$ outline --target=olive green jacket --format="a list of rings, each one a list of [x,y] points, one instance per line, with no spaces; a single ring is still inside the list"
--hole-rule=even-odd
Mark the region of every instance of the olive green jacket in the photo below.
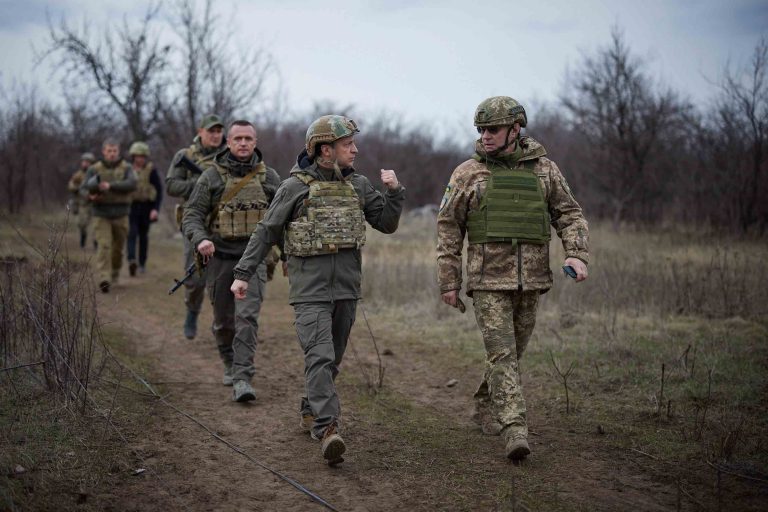
[[[305,257],[288,256],[288,275],[290,286],[289,302],[293,304],[304,302],[332,302],[338,300],[355,300],[361,298],[361,252],[356,249],[341,249],[337,253]],[[338,179],[333,173],[319,168],[316,163],[309,161],[304,151],[291,171],[291,176],[282,183],[265,217],[259,224],[251,237],[245,252],[234,270],[234,278],[248,281],[273,245],[281,242],[286,224],[306,214],[304,200],[308,195],[310,187],[293,175],[300,172],[309,174],[320,180],[329,181]],[[393,233],[397,229],[405,198],[405,189],[401,186],[396,190],[383,193],[376,190],[365,176],[355,173],[353,169],[344,169],[352,183],[361,202],[366,221],[375,229],[384,233]]]
[[[211,214],[216,210],[225,188],[225,183],[217,169],[209,166],[203,173],[195,184],[191,195],[184,209],[182,224],[182,230],[184,234],[192,243],[195,248],[204,240],[211,240],[214,244],[216,252],[221,256],[228,258],[238,258],[243,254],[249,239],[237,240],[223,240],[217,235],[211,234],[209,230],[209,222]],[[215,160],[218,165],[226,169],[235,176],[242,177],[252,171],[254,167],[262,161],[262,155],[257,148],[250,162],[244,163],[237,162],[230,154],[229,150],[224,151],[216,156]],[[273,200],[281,181],[280,177],[274,169],[267,167],[265,181],[262,186],[269,202]]]
[[[115,198],[120,198],[120,201],[103,201],[99,199],[105,195],[98,190],[99,178],[94,166],[89,167],[80,187],[80,193],[82,197],[96,196],[89,200],[92,206],[92,214],[96,217],[108,218],[113,219],[128,215],[130,211],[131,201],[131,193],[137,188],[137,178],[130,164],[121,159],[113,163],[102,162],[105,167],[112,169],[121,165],[126,167],[124,178],[120,180],[110,181],[110,189],[108,194]]]
[[[177,152],[172,160],[166,175],[166,191],[169,196],[182,198],[186,201],[190,198],[194,186],[200,175],[193,172],[178,163],[182,156],[186,156],[204,171],[208,163],[227,147],[223,144],[216,148],[204,148],[199,139],[196,135],[191,146],[182,149]]]

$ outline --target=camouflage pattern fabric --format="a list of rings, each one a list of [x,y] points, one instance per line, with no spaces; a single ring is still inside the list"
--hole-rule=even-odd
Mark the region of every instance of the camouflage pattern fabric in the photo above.
[[[96,264],[99,283],[106,281],[116,283],[123,261],[123,252],[126,242],[129,226],[128,215],[116,218],[110,218],[95,216],[93,220],[93,236],[97,243]]]
[[[476,319],[482,334],[486,352],[486,361],[483,379],[474,396],[478,411],[487,410],[492,418],[499,423],[506,438],[527,437],[526,408],[519,372],[519,361],[528,344],[535,325],[537,308],[540,293],[536,291],[519,292],[513,291],[476,291],[473,296]]]
[[[527,123],[527,117],[523,106],[511,97],[505,96],[495,96],[487,99],[480,103],[476,110],[474,118],[474,124],[476,127],[487,126],[509,126],[515,123],[519,123],[521,127],[525,127]]]
[[[304,257],[335,253],[342,249],[360,249],[365,243],[365,219],[359,198],[352,183],[348,181],[320,181],[307,174],[295,174],[299,179],[309,186],[309,193],[305,203],[307,207],[306,215],[289,223],[285,231],[284,249],[287,255]]]
[[[491,174],[485,160],[489,158],[478,143],[476,157],[461,164],[454,170],[446,190],[438,216],[438,280],[441,293],[461,288],[463,280],[461,264],[468,214],[478,209]],[[492,242],[481,244],[469,244],[467,251],[467,291],[470,296],[476,290],[548,290],[552,285],[552,273],[549,267],[549,245],[520,243],[513,248],[510,243]],[[540,182],[548,208],[551,223],[562,242],[566,257],[576,257],[588,264],[589,259],[588,244],[588,224],[564,177],[555,163],[544,156],[546,152],[542,146],[530,137],[522,137],[519,142],[523,152],[519,160],[521,165],[528,161],[534,162],[533,170]]]
[[[218,208],[211,221],[211,232],[219,236],[224,240],[248,239],[258,223],[262,220],[269,203],[262,184],[266,181],[266,167],[261,161],[248,176],[234,176],[226,169],[220,166],[215,166],[225,184],[221,200],[218,204]]]
[[[133,194],[132,198],[134,202],[154,202],[157,197],[157,190],[150,180],[150,176],[153,169],[153,164],[148,161],[144,167],[138,170],[133,169],[137,176],[137,187]]]
[[[123,160],[111,163],[100,161],[88,168],[79,193],[85,198],[96,196],[90,202],[93,216],[115,219],[128,215],[130,211],[131,196],[136,187],[136,177],[135,173],[129,164]],[[98,187],[100,181],[109,182],[111,188],[106,192],[100,191]]]
[[[90,204],[87,199],[80,194],[79,190],[86,176],[86,171],[82,169],[78,169],[72,175],[68,183],[68,191],[73,194],[71,204],[72,214],[78,216],[77,225],[82,236],[85,236],[92,216]]]

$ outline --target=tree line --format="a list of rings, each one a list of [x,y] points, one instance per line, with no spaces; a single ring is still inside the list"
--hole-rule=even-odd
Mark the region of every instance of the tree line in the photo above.
[[[152,145],[152,159],[163,173],[176,149],[188,145],[203,114],[213,111],[228,120],[235,115],[256,121],[265,160],[285,178],[303,144],[306,128],[315,117],[328,113],[342,113],[358,120],[362,130],[357,164],[361,170],[378,170],[382,163],[396,170],[408,189],[409,208],[438,203],[452,170],[471,154],[474,141],[437,138],[429,125],[412,125],[392,111],[367,116],[354,106],[318,102],[311,111],[295,113],[286,107],[279,89],[279,68],[265,49],[251,46],[236,53],[227,52],[226,24],[216,15],[211,1],[177,0],[165,14],[173,29],[173,36],[162,35],[161,4],[151,5],[141,20],[94,32],[87,24],[75,28],[63,21],[49,22],[48,39],[37,60],[53,63],[62,79],[62,101],[55,106],[32,85],[19,85],[3,92],[0,107],[0,178],[3,196],[1,209],[11,213],[63,204],[67,179],[76,166],[80,152],[97,150],[105,134],[114,134],[126,143],[142,139]],[[658,226],[681,223],[710,229],[765,234],[768,219],[768,121],[768,39],[758,41],[747,65],[725,67],[713,86],[712,98],[704,105],[695,105],[683,94],[652,79],[647,64],[632,53],[618,27],[606,44],[585,56],[571,73],[559,98],[535,110],[522,98],[516,98],[528,107],[528,133],[541,142],[562,169],[589,219],[609,220],[617,228],[625,223]]]

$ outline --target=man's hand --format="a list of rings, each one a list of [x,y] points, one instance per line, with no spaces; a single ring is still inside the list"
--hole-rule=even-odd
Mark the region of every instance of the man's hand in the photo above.
[[[101,191],[108,191],[110,188],[110,183],[105,181],[100,181],[98,185],[98,189]]]
[[[230,289],[234,295],[236,299],[244,299],[246,296],[246,292],[248,288],[248,282],[243,280],[235,279]]]
[[[158,220],[158,212],[156,209],[153,209],[150,211],[149,218],[152,223]]]
[[[577,258],[570,257],[565,259],[564,265],[570,266],[575,270],[577,274],[576,278],[576,282],[580,282],[586,280],[588,276],[587,266],[584,262]]]
[[[395,171],[389,170],[381,169],[381,179],[383,184],[390,190],[396,190],[399,186],[399,182],[396,176]]]
[[[457,307],[458,301],[458,290],[452,290],[442,294],[442,298],[443,302],[453,307]]]
[[[282,261],[281,264],[282,272],[284,277],[287,277],[288,275],[288,266],[286,261]]]
[[[208,263],[209,258],[213,255],[215,251],[215,247],[212,241],[208,240],[202,240],[197,246],[197,251],[203,258],[204,263]]]

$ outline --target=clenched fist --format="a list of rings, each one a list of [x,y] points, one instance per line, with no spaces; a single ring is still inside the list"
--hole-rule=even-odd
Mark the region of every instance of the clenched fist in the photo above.
[[[394,170],[389,170],[381,169],[381,179],[383,184],[390,190],[396,190],[399,186],[399,182],[396,175]]]

